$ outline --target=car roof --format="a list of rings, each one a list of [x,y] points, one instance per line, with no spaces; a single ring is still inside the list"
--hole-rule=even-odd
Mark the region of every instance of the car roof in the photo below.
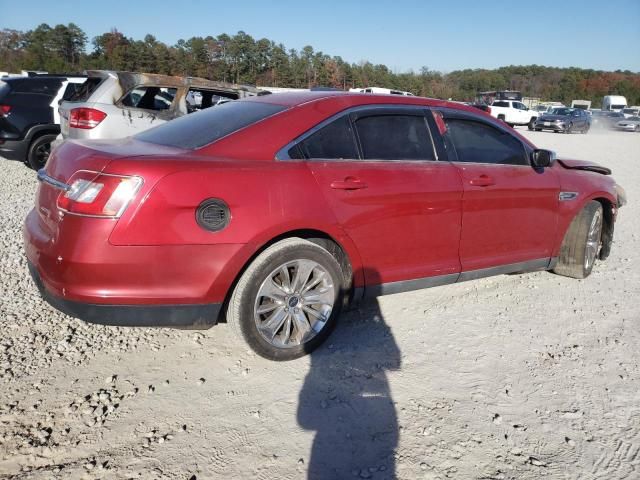
[[[289,108],[320,101],[337,101],[342,103],[355,105],[380,104],[388,104],[447,107],[465,110],[476,113],[479,109],[459,103],[424,97],[387,94],[376,94],[355,92],[337,91],[302,91],[300,92],[286,92],[273,94],[264,96],[245,98],[238,101],[254,101],[283,106]]]
[[[87,70],[87,76],[95,78],[105,78],[110,76],[116,78],[123,87],[124,91],[136,86],[148,86],[181,87],[211,89],[219,90],[234,91],[242,90],[257,94],[262,92],[258,89],[249,85],[243,85],[210,80],[198,77],[184,76],[173,76],[158,74],[144,73],[124,71],[98,70]]]

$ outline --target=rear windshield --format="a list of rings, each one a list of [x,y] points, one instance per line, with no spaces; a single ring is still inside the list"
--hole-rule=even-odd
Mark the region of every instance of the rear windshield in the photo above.
[[[23,93],[42,94],[51,96],[55,96],[60,88],[62,81],[60,78],[43,78],[28,77],[24,78],[18,78],[12,79],[5,83],[10,83],[11,91],[15,93]]]
[[[143,132],[135,136],[138,140],[185,149],[195,149],[211,143],[223,137],[277,113],[284,110],[283,106],[257,102],[232,101],[191,114],[184,116]]]
[[[91,95],[98,87],[102,82],[105,79],[101,77],[90,77],[80,86],[75,90],[68,99],[65,98],[66,101],[75,102],[83,102],[88,100]]]
[[[4,82],[5,81],[0,81],[0,99],[4,98],[10,91],[11,90],[8,83]]]

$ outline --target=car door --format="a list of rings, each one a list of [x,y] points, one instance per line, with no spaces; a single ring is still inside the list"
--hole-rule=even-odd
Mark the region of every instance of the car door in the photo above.
[[[541,265],[550,259],[556,234],[559,187],[559,180],[552,168],[534,169],[529,162],[530,152],[520,139],[504,129],[475,116],[448,111],[444,113],[446,128],[445,138],[449,158],[460,172],[464,188],[462,226],[460,246],[460,259],[463,272],[526,262],[537,262]]]
[[[438,276],[443,283],[455,280],[459,271],[458,244],[460,231],[462,187],[459,175],[452,163],[437,160],[423,107],[363,107],[342,114],[323,123],[289,151],[292,157],[305,159],[321,190],[341,226],[357,246],[364,266],[365,281],[368,286]]]

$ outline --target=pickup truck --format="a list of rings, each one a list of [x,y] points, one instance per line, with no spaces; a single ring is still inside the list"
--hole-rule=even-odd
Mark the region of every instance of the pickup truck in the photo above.
[[[503,121],[512,127],[516,125],[527,125],[530,131],[534,129],[534,124],[539,114],[539,112],[530,109],[519,101],[511,100],[496,100],[490,105],[491,109],[490,114],[496,118]]]

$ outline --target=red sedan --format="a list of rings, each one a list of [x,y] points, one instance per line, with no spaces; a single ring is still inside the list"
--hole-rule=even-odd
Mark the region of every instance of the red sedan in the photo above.
[[[271,95],[232,102],[178,119],[128,139],[103,141],[67,141],[58,148],[38,175],[40,184],[35,207],[25,220],[24,239],[30,270],[45,299],[61,311],[90,322],[114,325],[206,328],[225,318],[256,353],[274,360],[293,359],[313,350],[328,336],[343,305],[366,296],[388,294],[507,273],[546,270],[577,278],[589,276],[595,261],[609,255],[617,211],[625,203],[624,191],[614,182],[608,169],[588,162],[556,159],[552,151],[538,149],[510,128],[478,110],[458,104],[414,97],[321,92]]]

